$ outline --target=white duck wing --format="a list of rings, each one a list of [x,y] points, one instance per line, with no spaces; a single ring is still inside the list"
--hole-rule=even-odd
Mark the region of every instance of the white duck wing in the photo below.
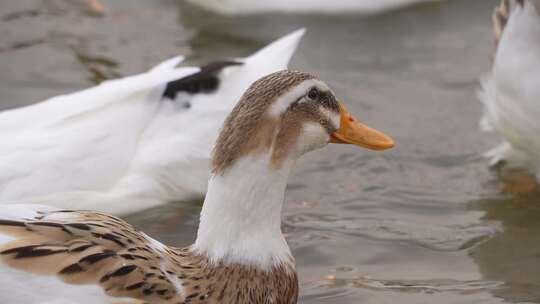
[[[488,153],[493,162],[504,159],[517,166],[532,166],[539,170],[540,162],[540,125],[538,121],[540,114],[540,18],[539,12],[535,5],[539,5],[529,0],[525,0],[523,4],[516,4],[509,7],[507,1],[503,1],[503,5],[495,14],[495,31],[500,37],[492,71],[483,79],[480,97],[484,105],[484,115],[482,121],[483,129],[495,131],[505,140],[504,144]],[[504,17],[504,10],[508,11],[507,21]]]
[[[148,72],[119,79],[105,81],[99,85],[88,89],[69,94],[53,97],[39,103],[20,108],[0,112],[0,132],[20,131],[22,129],[32,128],[34,129],[61,123],[66,119],[73,118],[80,114],[85,114],[94,110],[98,110],[108,105],[128,99],[130,95],[151,90],[158,86],[164,86],[167,82],[184,77],[195,72],[195,69],[175,69],[174,67],[182,61],[184,57],[174,57],[158,65]]]
[[[0,113],[0,137],[3,142],[11,144],[0,147],[0,199],[10,200],[76,189],[97,191],[110,188],[129,168],[130,159],[134,156],[140,136],[154,117],[159,105],[159,100],[167,82],[197,72],[195,68],[171,68],[152,71],[139,75],[106,82],[94,88],[71,94],[53,98],[36,105]]]
[[[135,229],[130,225],[119,219],[108,215],[84,211],[60,210],[38,205],[15,205],[7,207],[0,205],[0,295],[4,303],[161,303],[174,300],[182,289],[178,279],[169,271],[171,264],[169,248]]]

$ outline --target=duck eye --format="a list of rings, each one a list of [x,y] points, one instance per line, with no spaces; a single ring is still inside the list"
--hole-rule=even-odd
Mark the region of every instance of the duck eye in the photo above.
[[[311,88],[309,92],[308,93],[308,98],[312,100],[313,100],[317,99],[319,95],[319,91],[315,88]]]

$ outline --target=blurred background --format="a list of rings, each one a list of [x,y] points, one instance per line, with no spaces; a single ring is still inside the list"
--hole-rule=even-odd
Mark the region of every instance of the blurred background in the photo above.
[[[284,214],[284,231],[295,256],[301,282],[300,303],[540,303],[540,193],[534,184],[523,191],[514,185],[519,176],[502,176],[489,168],[481,154],[499,141],[478,129],[481,105],[476,96],[480,77],[490,69],[494,40],[490,18],[498,0],[452,0],[423,3],[376,14],[269,14],[227,17],[208,12],[178,0],[101,0],[98,6],[87,0],[21,0],[0,2],[0,110],[28,105],[52,96],[85,88],[104,80],[142,72],[165,59],[178,54],[187,56],[187,64],[200,64],[212,60],[247,55],[275,39],[300,27],[307,27],[307,33],[291,63],[292,68],[317,74],[330,85],[360,119],[394,137],[398,146],[389,152],[373,153],[349,147],[330,147],[303,160],[295,171],[287,190]],[[127,216],[128,221],[160,240],[180,247],[194,241],[202,201],[187,204],[174,204]]]

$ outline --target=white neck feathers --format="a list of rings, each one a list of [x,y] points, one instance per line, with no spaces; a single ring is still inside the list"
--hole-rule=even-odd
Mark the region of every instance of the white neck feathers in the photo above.
[[[287,161],[278,169],[273,168],[270,163],[270,156],[267,154],[250,156],[245,156],[238,160],[222,175],[212,176],[209,181],[208,190],[202,210],[197,239],[193,247],[195,251],[206,256],[214,262],[237,263],[256,266],[264,270],[270,270],[274,266],[284,263],[292,263],[293,259],[288,246],[281,232],[281,214],[285,189],[288,177],[293,161]]]

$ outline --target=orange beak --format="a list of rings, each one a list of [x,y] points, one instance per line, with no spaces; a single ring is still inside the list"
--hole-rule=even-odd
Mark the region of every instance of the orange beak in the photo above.
[[[330,143],[351,144],[374,150],[383,150],[391,148],[394,146],[394,140],[388,136],[377,130],[371,128],[361,123],[350,114],[346,109],[343,103],[339,102],[341,120],[340,118],[340,128],[331,135]]]

